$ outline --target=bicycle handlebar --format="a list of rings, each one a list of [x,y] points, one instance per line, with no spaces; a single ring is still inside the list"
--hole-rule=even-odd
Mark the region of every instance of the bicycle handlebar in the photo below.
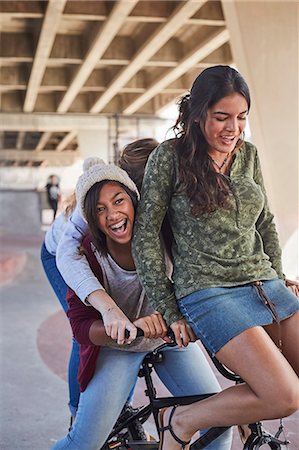
[[[167,332],[167,336],[174,341],[175,341],[175,337],[173,332],[171,328],[169,327],[168,326]],[[144,332],[141,328],[137,327],[137,336],[135,337],[142,337],[144,336]],[[130,335],[130,334],[129,330],[126,329],[125,332],[125,338],[128,339]]]
[[[240,376],[229,370],[228,368],[218,361],[216,357],[212,355],[210,351],[206,348],[206,350],[209,355],[215,366],[218,370],[224,377],[228,379],[239,383],[243,381]],[[162,347],[169,345],[176,345],[176,342],[174,333],[170,327],[168,327],[167,331],[167,335],[172,341],[172,343],[168,343],[162,344]],[[137,327],[137,337],[142,337],[144,336],[144,332],[141,328]],[[125,330],[125,334],[126,340],[130,335],[130,334],[129,330]],[[155,351],[159,351],[161,349],[160,345]]]

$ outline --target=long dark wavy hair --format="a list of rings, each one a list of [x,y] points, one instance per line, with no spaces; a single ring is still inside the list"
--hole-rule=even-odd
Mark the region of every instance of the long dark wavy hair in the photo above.
[[[95,183],[89,190],[85,196],[84,205],[84,210],[86,218],[88,223],[91,236],[93,242],[98,251],[99,251],[105,255],[107,255],[107,248],[106,235],[99,229],[98,224],[98,218],[97,205],[100,191],[104,185],[113,180],[105,180]],[[128,187],[119,182],[117,182],[127,193],[130,197],[133,203],[134,208],[136,213],[137,201],[137,194],[129,189]]]
[[[179,160],[179,177],[191,205],[192,213],[196,216],[214,211],[220,207],[225,207],[230,190],[227,179],[215,171],[208,155],[208,145],[202,131],[207,117],[208,109],[225,97],[236,92],[240,94],[246,99],[249,112],[250,104],[250,95],[248,86],[244,79],[238,71],[228,66],[217,65],[203,70],[193,83],[190,93],[181,98],[179,102],[179,116],[173,128],[176,135],[176,142],[175,147]],[[239,140],[237,148],[243,143]]]

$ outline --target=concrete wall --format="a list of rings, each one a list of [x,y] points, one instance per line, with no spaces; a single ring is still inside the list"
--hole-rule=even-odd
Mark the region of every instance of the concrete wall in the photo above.
[[[0,234],[3,235],[37,235],[41,233],[41,201],[39,192],[31,190],[0,190]]]

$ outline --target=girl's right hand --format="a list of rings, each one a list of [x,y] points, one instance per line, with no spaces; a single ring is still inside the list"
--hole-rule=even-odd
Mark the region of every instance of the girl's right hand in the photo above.
[[[119,307],[115,304],[107,309],[105,312],[102,312],[102,317],[104,324],[105,330],[108,336],[109,336],[119,344],[129,344],[136,339],[137,335],[137,329],[135,325],[131,322]],[[128,330],[129,334],[128,338],[125,337],[125,330]]]
[[[139,318],[134,321],[134,325],[139,328],[143,330],[144,334],[144,337],[152,339],[155,338],[164,338],[167,340],[166,336],[167,334],[167,326],[161,314],[157,312],[153,313],[153,314]]]
[[[106,291],[102,289],[97,290],[92,292],[88,297],[88,303],[92,305],[96,309],[100,312],[103,322],[105,329],[106,334],[114,340],[120,345],[125,344],[129,344],[136,338],[137,334],[137,329],[118,306]],[[125,336],[125,330],[129,331],[127,339]]]

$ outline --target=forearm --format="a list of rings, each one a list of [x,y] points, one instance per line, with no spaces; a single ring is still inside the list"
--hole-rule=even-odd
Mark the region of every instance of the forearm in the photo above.
[[[67,285],[71,287],[82,301],[92,292],[102,288],[101,284],[92,271],[88,262],[85,256],[79,253],[79,248],[84,237],[88,230],[87,223],[82,218],[76,208],[72,216],[68,221],[64,234],[61,238],[57,248],[56,259],[57,266]]]
[[[107,312],[113,311],[112,310],[117,308],[119,309],[117,305],[110,295],[104,290],[103,289],[99,289],[94,291],[90,294],[86,300],[86,303],[92,305],[96,310],[100,312],[103,317]]]
[[[94,322],[93,322],[89,330],[89,338],[91,342],[95,345],[103,346],[104,345],[109,346],[110,344],[114,342],[115,343],[106,333],[104,325],[102,320],[98,320]]]
[[[156,217],[152,211],[159,208],[148,207],[147,203],[144,209],[142,203],[139,207],[134,230],[134,235],[132,251],[138,274],[147,296],[155,310],[159,312],[164,318],[168,325],[182,318],[182,316],[177,306],[172,284],[166,274],[166,269],[164,255],[161,246],[159,235],[159,222],[163,220],[162,211],[160,220]]]

